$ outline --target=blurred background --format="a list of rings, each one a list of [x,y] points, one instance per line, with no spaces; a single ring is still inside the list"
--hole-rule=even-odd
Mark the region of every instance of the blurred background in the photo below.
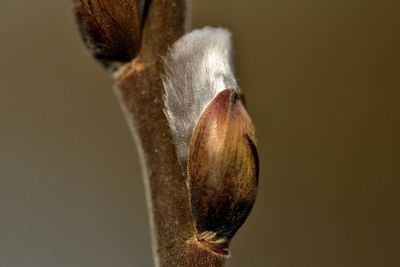
[[[209,25],[229,28],[233,32],[236,72],[241,86],[246,94],[248,108],[257,128],[261,166],[259,195],[251,216],[233,240],[231,257],[228,266],[285,267],[400,267],[400,30],[400,1],[344,0],[273,0],[231,1],[193,0],[193,27]],[[151,246],[143,185],[136,149],[111,87],[112,80],[88,54],[78,34],[69,1],[39,0],[0,0],[0,267],[135,267],[152,266]]]

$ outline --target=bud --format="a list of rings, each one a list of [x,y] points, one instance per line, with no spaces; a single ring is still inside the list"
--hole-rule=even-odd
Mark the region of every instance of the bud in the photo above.
[[[141,36],[140,19],[143,7],[143,1],[129,0],[74,0],[74,10],[82,37],[87,47],[96,59],[108,68],[113,67],[113,65],[131,61],[136,55],[139,49]]]
[[[205,109],[196,126],[191,139],[188,160],[188,185],[191,208],[195,226],[197,240],[203,242],[215,249],[221,251],[226,251],[230,240],[244,222],[251,210],[255,200],[258,184],[258,157],[255,142],[254,128],[237,91],[226,89],[218,94]]]
[[[165,112],[177,153],[177,157],[183,172],[187,172],[187,181],[191,210],[195,233],[188,242],[220,254],[227,254],[230,240],[244,222],[251,210],[255,200],[258,184],[258,159],[253,125],[245,109],[242,97],[233,73],[231,53],[231,34],[226,29],[205,27],[186,34],[173,45],[164,61],[165,72],[162,76],[165,92],[164,100],[165,104]]]

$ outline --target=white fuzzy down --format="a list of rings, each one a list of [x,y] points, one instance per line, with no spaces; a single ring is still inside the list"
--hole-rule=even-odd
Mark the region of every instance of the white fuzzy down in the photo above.
[[[231,34],[226,29],[206,27],[188,33],[179,39],[171,48],[169,54],[165,60],[165,73],[162,78],[165,90],[164,100],[165,104],[165,113],[170,126],[180,163],[185,165],[187,160],[188,151],[192,134],[195,127],[202,113],[213,98],[220,92],[226,89],[233,89],[237,90],[237,83],[233,73],[231,61]]]

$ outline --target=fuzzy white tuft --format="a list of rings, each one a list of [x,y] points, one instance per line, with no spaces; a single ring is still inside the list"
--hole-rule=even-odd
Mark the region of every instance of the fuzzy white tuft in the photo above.
[[[165,60],[165,73],[162,78],[165,90],[164,103],[165,101],[165,113],[171,129],[179,160],[181,164],[186,164],[191,137],[196,124],[205,108],[218,93],[226,89],[233,89],[237,90],[237,83],[233,73],[231,61],[231,34],[226,29],[206,27],[202,29],[195,30],[185,35],[176,42],[172,47],[169,54]]]

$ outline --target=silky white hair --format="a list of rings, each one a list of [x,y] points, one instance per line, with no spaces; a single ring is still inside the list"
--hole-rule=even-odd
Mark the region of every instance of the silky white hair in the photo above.
[[[232,89],[237,90],[237,83],[233,73],[231,55],[231,35],[229,31],[219,28],[205,27],[186,34],[173,44],[167,57],[164,64],[165,73],[162,77],[165,90],[164,100],[165,104],[165,113],[169,124],[179,160],[183,167],[187,165],[186,164],[191,137],[195,127],[201,115],[207,106],[218,93],[226,89]]]

